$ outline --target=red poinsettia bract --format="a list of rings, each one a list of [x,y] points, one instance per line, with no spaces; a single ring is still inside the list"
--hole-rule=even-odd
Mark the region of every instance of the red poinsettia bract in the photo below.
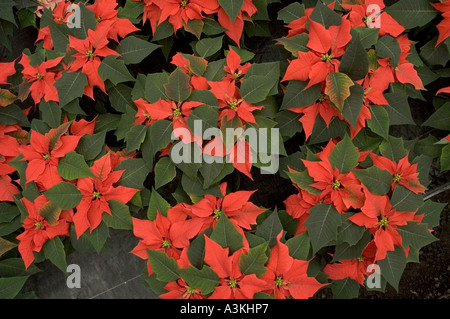
[[[238,81],[238,80],[242,81],[242,77],[246,74],[248,70],[251,66],[251,63],[248,62],[242,65],[241,64],[241,57],[236,53],[230,45],[230,47],[229,51],[226,57],[226,65],[224,69],[227,74],[227,78],[233,81]]]
[[[203,103],[194,101],[178,102],[167,100],[163,100],[161,99],[154,103],[150,103],[141,98],[134,102],[138,109],[134,124],[151,124],[158,120],[165,119],[172,119],[174,136],[176,139],[181,138],[184,143],[188,144],[194,141],[201,145],[201,137],[191,133],[187,123],[187,120],[193,108],[202,105]]]
[[[205,145],[203,149],[203,153],[211,156],[226,157],[226,162],[231,162],[233,167],[245,175],[253,181],[253,178],[251,173],[251,169],[253,164],[253,158],[252,149],[250,143],[246,140],[244,135],[237,132],[237,141],[226,149],[225,143],[222,136],[215,137]],[[223,118],[222,123],[227,119]]]
[[[311,186],[321,190],[320,196],[330,201],[340,213],[345,213],[350,207],[357,208],[362,207],[365,198],[362,189],[362,185],[353,172],[342,173],[335,167],[333,168],[329,160],[329,157],[335,145],[331,139],[326,147],[320,152],[315,155],[321,159],[321,161],[314,161],[302,160],[308,170],[308,174],[316,181]]]
[[[290,111],[303,114],[299,120],[302,124],[305,135],[306,140],[311,136],[316,119],[319,114],[325,122],[328,127],[333,117],[337,116],[341,119],[344,119],[341,113],[334,107],[330,105],[330,102],[326,95],[322,94],[318,101],[308,106],[293,108],[289,109]]]
[[[178,280],[167,283],[164,288],[169,292],[159,295],[163,299],[205,299],[205,296],[201,294],[201,290],[197,288],[193,288],[188,285],[184,279],[180,278]]]
[[[218,220],[222,214],[226,215],[237,227],[237,229],[247,230],[251,229],[251,225],[255,225],[257,216],[265,211],[249,201],[251,195],[255,193],[255,191],[239,191],[226,194],[226,183],[222,183],[220,186],[221,191],[224,196],[223,198],[219,198],[212,195],[205,195],[203,199],[191,206],[190,214],[192,218],[192,223],[197,224],[198,229],[198,233],[211,226],[214,227]]]
[[[369,72],[370,82],[369,87],[373,89],[377,89],[378,92],[383,92],[388,88],[390,83],[400,82],[405,84],[408,83],[413,85],[418,90],[423,90],[424,88],[423,83],[412,63],[407,60],[407,58],[410,54],[410,49],[411,43],[406,33],[396,38],[399,44],[401,50],[399,62],[395,68],[393,66],[389,58],[378,59],[374,70]]]
[[[402,238],[398,231],[398,226],[403,226],[407,224],[407,222],[415,220],[415,212],[399,212],[391,207],[390,198],[386,195],[381,196],[377,195],[374,195],[367,190],[365,191],[366,199],[364,205],[361,209],[361,212],[355,214],[350,217],[349,220],[358,225],[368,228],[375,238],[373,239],[377,249],[374,261],[385,259],[387,251],[393,251],[395,246],[402,247]]]
[[[123,170],[115,171],[111,163],[111,158],[109,152],[106,155],[95,161],[91,169],[95,177],[86,177],[77,179],[77,187],[83,196],[76,208],[76,213],[73,219],[77,236],[78,239],[88,228],[91,232],[101,224],[103,213],[112,214],[108,201],[115,200],[125,204],[131,200],[131,198],[140,190],[122,186],[116,186],[115,184],[121,177],[124,172]]]
[[[226,29],[225,34],[231,39],[240,47],[240,40],[242,36],[244,25],[245,20],[251,20],[251,16],[253,16],[257,11],[256,7],[251,0],[244,0],[241,8],[233,22],[226,12],[221,6],[218,6],[217,15],[218,21],[222,27]]]
[[[52,17],[55,22],[59,24],[67,23],[68,19],[74,13],[69,10],[69,6],[74,5],[69,1],[59,1],[52,10]],[[53,41],[50,30],[50,28],[48,25],[40,28],[36,41],[36,42],[43,41],[42,45],[44,49],[51,50],[53,49]]]
[[[23,160],[27,161],[28,165],[25,173],[27,183],[34,181],[42,189],[48,189],[62,181],[61,177],[57,171],[57,167],[59,163],[59,159],[68,153],[75,150],[79,142],[80,136],[68,135],[65,134],[68,130],[70,123],[66,123],[55,129],[51,129],[47,134],[40,134],[39,132],[32,130],[30,136],[30,144],[20,146],[19,150],[23,155]]]
[[[23,223],[24,232],[17,236],[19,242],[18,249],[25,264],[25,267],[28,268],[34,260],[34,256],[33,252],[40,252],[43,246],[48,240],[56,237],[57,236],[69,236],[70,234],[69,228],[73,213],[73,210],[64,210],[62,211],[47,199],[44,195],[41,195],[31,202],[25,198],[21,199],[27,210],[28,214],[24,220]]]
[[[338,262],[336,262],[326,265],[324,269],[324,273],[328,275],[330,280],[340,280],[348,278],[352,279],[356,281],[361,285],[364,285],[365,278],[371,274],[368,270],[369,265],[374,264],[374,260],[376,252],[376,247],[374,241],[371,241],[364,249],[360,257],[352,259],[341,260]]]
[[[69,71],[74,72],[81,69],[81,72],[87,76],[88,83],[85,87],[84,94],[94,100],[93,90],[94,86],[99,87],[102,91],[106,93],[105,85],[98,73],[98,69],[101,63],[100,57],[105,57],[109,55],[121,55],[107,46],[109,42],[107,35],[110,31],[110,28],[113,22],[106,23],[97,25],[95,31],[90,29],[88,31],[88,37],[82,40],[70,35],[69,36],[69,46],[77,52],[72,55],[75,59],[70,66]]]
[[[122,19],[117,16],[119,11],[115,9],[118,5],[117,0],[96,0],[93,4],[87,7],[90,11],[94,12],[97,21],[99,25],[106,25],[108,29],[107,37],[116,41],[119,42],[118,37],[124,38],[124,37],[133,32],[139,31],[139,29],[132,24],[129,19]]]
[[[202,12],[206,11],[211,13],[216,7],[215,0],[204,0],[206,1],[198,0],[153,0],[153,2],[159,9],[158,25],[164,21],[168,20],[173,27],[175,32],[179,29],[184,25],[188,24],[189,20],[201,20],[204,18]]]
[[[209,89],[209,87],[207,79],[201,76],[195,74],[190,65],[190,61],[182,56],[179,52],[172,57],[171,63],[175,65],[175,66],[179,66],[182,71],[186,74],[190,76],[190,83],[191,87],[195,90],[205,90]],[[196,57],[200,60],[202,64],[206,67],[208,65],[208,61],[202,58]]]
[[[0,125],[0,151],[1,149],[0,158],[0,201],[13,201],[13,196],[20,192],[17,186],[13,183],[9,174],[15,173],[16,169],[7,163],[19,155],[19,146],[28,143],[28,133],[18,125]]]
[[[43,62],[39,65],[33,67],[30,63],[30,60],[27,55],[23,54],[19,63],[23,66],[22,75],[31,85],[29,89],[31,93],[31,96],[37,105],[43,97],[45,101],[59,101],[58,93],[56,87],[54,87],[55,82],[61,77],[61,71],[52,71],[51,69],[57,66],[62,61],[63,57],[53,59]]]
[[[265,290],[267,285],[265,281],[259,278],[254,274],[247,275],[242,273],[239,268],[239,259],[243,253],[242,249],[236,251],[229,257],[229,249],[222,247],[205,235],[205,254],[204,261],[216,272],[220,279],[219,284],[209,298],[212,299],[252,299],[255,293]]]
[[[277,299],[284,299],[292,296],[294,299],[306,299],[311,297],[322,287],[326,285],[320,283],[314,278],[307,276],[307,269],[310,261],[297,260],[289,255],[289,248],[280,241],[282,233],[277,236],[277,244],[271,248],[270,258],[266,267],[268,271],[260,278],[266,282],[268,287],[265,293],[272,294]]]
[[[158,212],[154,220],[143,220],[133,217],[133,232],[135,236],[141,239],[135,248],[131,252],[140,258],[148,260],[147,249],[166,252],[169,257],[173,257],[177,261],[180,257],[182,249],[183,248],[190,243],[185,241],[182,234],[177,230],[183,228],[184,223],[186,220],[187,214],[180,213],[175,209],[169,209],[166,216]],[[173,226],[181,223],[182,227],[176,229]],[[149,268],[149,274],[152,273],[150,266]],[[185,232],[190,230],[184,228]]]
[[[309,210],[317,204],[322,203],[329,204],[329,199],[324,200],[320,194],[318,195],[311,194],[308,192],[297,187],[299,193],[290,195],[284,202],[286,207],[286,211],[292,218],[297,219],[297,226],[295,234],[296,235],[303,233],[307,231],[306,227],[304,223],[309,216]]]
[[[371,153],[370,155],[375,166],[388,171],[393,175],[393,179],[391,183],[391,190],[394,190],[395,186],[398,184],[403,186],[416,194],[420,193],[424,193],[426,189],[420,182],[418,178],[419,172],[418,174],[417,169],[418,163],[412,164],[408,161],[408,155],[398,161],[398,163],[389,159],[388,158]]]
[[[13,62],[1,62],[0,65],[0,85],[9,84],[8,79],[8,77],[16,73],[15,66],[15,61],[11,61]]]
[[[382,36],[388,34],[394,37],[398,36],[406,29],[387,13],[384,11],[385,5],[383,0],[361,0],[359,4],[341,4],[342,7],[350,13],[345,14],[351,23],[352,28],[359,27],[366,27],[366,26],[379,28],[379,35]],[[377,11],[374,10],[370,11],[371,8],[377,8]]]
[[[337,59],[342,56],[348,43],[352,38],[350,33],[351,27],[350,22],[342,18],[340,26],[330,26],[328,30],[322,25],[308,18],[309,26],[309,39],[307,46],[310,50],[306,52],[298,51],[298,58],[290,62],[282,81],[294,80],[309,81],[307,87],[324,81],[329,73],[338,72],[340,61]]]
[[[189,245],[189,241],[209,227],[214,228],[221,216],[224,215],[235,225],[237,230],[243,234],[245,230],[251,229],[251,225],[255,225],[257,216],[266,210],[258,207],[249,201],[250,197],[256,191],[239,191],[226,194],[226,183],[223,183],[219,186],[224,197],[218,197],[211,195],[206,195],[200,200],[191,206],[181,202],[168,210],[168,216],[174,214],[178,216],[182,216],[179,221],[171,225],[171,237],[176,238],[177,243],[176,247],[182,248]]]
[[[445,0],[447,1],[443,1],[435,3],[430,3],[435,9],[442,13],[443,20],[437,24],[437,28],[439,32],[439,36],[435,46],[437,46],[449,37],[450,37],[450,0]]]
[[[219,120],[226,116],[227,121],[231,120],[236,116],[243,121],[243,123],[249,122],[250,123],[257,123],[252,112],[256,110],[261,110],[264,106],[255,106],[247,102],[241,98],[240,91],[239,87],[237,87],[235,82],[226,78],[221,81],[209,81],[210,91],[215,95],[218,100],[220,109]]]

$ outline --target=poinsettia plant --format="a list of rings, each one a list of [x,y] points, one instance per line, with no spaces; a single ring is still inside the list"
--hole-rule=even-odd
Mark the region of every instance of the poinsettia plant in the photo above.
[[[73,251],[101,253],[106,248],[111,229],[127,230],[139,241],[130,253],[136,260],[145,259],[144,283],[162,298],[225,299],[303,299],[316,297],[319,291],[329,290],[334,298],[357,298],[361,290],[384,292],[388,284],[397,290],[407,262],[419,262],[419,250],[438,239],[433,233],[445,204],[432,201],[428,196],[432,166],[445,175],[450,169],[450,91],[447,83],[450,54],[450,0],[345,0],[341,1],[219,0],[52,0],[24,1],[8,0],[1,3],[2,49],[7,57],[0,67],[0,297],[16,298],[30,276],[39,271],[39,263],[47,260],[66,273],[68,255]],[[290,190],[282,199],[272,186],[260,187],[273,176]],[[399,134],[399,127],[426,131],[413,137]],[[27,43],[15,43],[17,32],[27,32],[31,38]],[[417,117],[413,103],[422,103],[426,119]]]

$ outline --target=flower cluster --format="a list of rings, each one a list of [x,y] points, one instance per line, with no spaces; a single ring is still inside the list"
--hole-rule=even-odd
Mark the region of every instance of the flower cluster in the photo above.
[[[336,221],[319,219],[320,210],[312,209],[320,207],[343,217],[348,228],[352,224],[357,225],[361,232],[370,234],[352,254],[354,258],[344,259],[335,259],[324,268],[324,272],[334,280],[350,278],[364,285],[365,276],[369,276],[368,266],[386,258],[388,252],[395,252],[397,246],[407,256],[410,249],[409,242],[401,239],[404,235],[402,226],[414,225],[422,229],[425,235],[429,235],[427,225],[421,223],[424,216],[411,202],[415,200],[422,201],[420,196],[426,189],[419,180],[418,164],[409,162],[408,155],[398,160],[392,160],[382,155],[378,155],[370,151],[360,152],[347,137],[337,143],[331,141],[311,159],[302,161],[306,169],[300,172],[291,170],[291,179],[299,192],[288,197],[285,202],[287,213],[297,221],[296,235],[312,232],[315,226],[311,220],[317,218],[329,227],[328,232],[342,233],[339,217]],[[320,240],[311,236],[311,240],[321,244]],[[338,242],[336,252],[340,250]]]
[[[233,167],[246,175],[251,179],[252,155],[249,143],[240,135],[233,145],[225,145],[226,141],[221,136],[216,136],[205,144],[202,136],[196,135],[189,123],[189,118],[193,110],[202,105],[206,106],[209,102],[202,102],[201,98],[197,100],[192,99],[197,90],[210,92],[210,96],[216,100],[217,111],[211,111],[212,115],[217,124],[213,127],[224,131],[226,127],[235,128],[245,128],[248,123],[257,125],[253,112],[262,109],[262,105],[256,106],[242,98],[240,87],[244,76],[251,67],[251,63],[242,63],[240,56],[230,47],[222,70],[223,76],[220,80],[209,80],[204,75],[207,69],[208,61],[202,58],[178,53],[172,58],[171,64],[177,66],[178,74],[174,73],[169,77],[167,85],[163,87],[166,99],[159,98],[153,103],[141,98],[134,101],[137,108],[136,119],[133,125],[150,125],[159,120],[167,119],[172,122],[173,133],[175,138],[180,138],[185,145],[195,141],[203,149],[203,153],[213,156],[223,157],[230,156]],[[175,75],[184,81],[183,92],[184,98],[180,101],[179,96],[172,93],[171,82]],[[242,147],[244,152],[238,152]],[[163,147],[170,147],[170,144]]]
[[[270,249],[270,258],[267,258],[265,251],[269,248],[267,244],[252,246],[246,235],[257,223],[257,217],[265,211],[248,201],[254,191],[239,191],[226,194],[226,184],[221,184],[222,199],[208,194],[194,205],[179,204],[168,209],[166,215],[159,212],[154,220],[133,219],[133,229],[135,236],[142,238],[132,252],[136,255],[148,261],[148,273],[164,280],[165,275],[157,265],[161,262],[168,263],[171,257],[177,262],[171,264],[176,275],[163,286],[168,291],[161,295],[162,298],[172,298],[251,299],[258,293],[271,295],[277,298],[309,298],[324,285],[320,283],[314,278],[307,275],[308,261],[296,260],[289,255],[289,248],[280,241],[282,233],[277,235],[275,244]],[[195,272],[207,274],[211,281],[205,288],[199,289],[195,280]],[[205,251],[200,260],[197,255],[193,258],[194,251],[190,255],[191,240],[202,243],[193,249]],[[201,270],[194,268],[193,263],[203,263]],[[147,250],[163,252],[163,255],[155,255]],[[256,253],[259,259],[253,259]],[[226,238],[231,235],[235,238]]]
[[[143,1],[145,5],[144,9],[143,22],[150,21],[154,33],[160,24],[167,21],[172,25],[174,32],[182,28],[189,30],[196,26],[190,26],[190,22],[196,21],[200,21],[211,18],[211,16],[217,16],[217,20],[222,27],[226,30],[225,32],[239,47],[244,27],[244,20],[251,20],[251,18],[257,11],[257,9],[251,0],[244,0],[240,7],[240,11],[234,12],[232,3],[226,4],[226,6],[220,5],[218,0],[208,0],[204,1],[196,0],[171,0],[167,1],[159,0],[134,0],[137,1]]]
[[[80,177],[74,177],[63,168],[64,164],[70,156],[75,156],[77,147],[81,138],[86,135],[93,135],[95,123],[81,120],[77,122],[66,122],[60,126],[44,134],[32,130],[29,143],[17,144],[16,152],[26,164],[25,175],[25,189],[33,185],[38,193],[32,195],[33,202],[23,196],[22,201],[28,211],[28,215],[23,222],[25,232],[17,237],[20,241],[19,250],[27,268],[33,262],[34,258],[33,252],[40,252],[45,243],[56,236],[70,236],[69,227],[72,222],[78,239],[88,228],[91,233],[101,224],[103,212],[112,216],[109,201],[114,200],[126,204],[134,196],[138,189],[115,185],[125,171],[115,169],[120,162],[127,158],[121,154],[110,151],[94,162],[91,167],[86,164],[81,156],[75,165],[79,165],[78,169],[85,171],[74,173]],[[77,199],[72,203],[66,203],[70,200],[64,197],[73,196]],[[13,192],[9,191],[11,195],[18,194],[18,189]],[[69,209],[61,210],[68,205],[73,207]],[[11,196],[8,200],[14,200]]]
[[[306,89],[314,85],[321,85],[320,96],[314,104],[300,107],[290,108],[290,111],[303,114],[300,120],[304,127],[306,138],[310,137],[317,116],[320,115],[328,127],[333,116],[349,123],[352,137],[359,133],[366,124],[366,120],[371,119],[370,105],[390,105],[383,94],[392,83],[412,84],[416,90],[424,90],[422,81],[413,65],[407,58],[411,53],[411,43],[407,34],[403,34],[404,28],[384,11],[376,18],[381,20],[381,28],[374,29],[381,41],[389,47],[396,47],[400,49],[396,56],[385,56],[384,47],[375,45],[375,49],[370,45],[364,46],[359,39],[361,30],[367,25],[368,6],[376,4],[380,9],[384,9],[383,1],[364,1],[357,5],[341,5],[346,13],[341,17],[336,19],[336,23],[327,27],[313,20],[309,16],[314,10],[306,10],[304,16],[291,22],[286,26],[290,29],[286,39],[299,38],[306,39],[301,51],[292,51],[296,58],[290,62],[282,81],[296,80],[308,82]],[[363,102],[356,121],[345,114],[343,101],[351,94],[350,89],[353,86],[363,87]],[[357,67],[347,64],[355,62],[346,57],[358,54],[367,50],[367,57],[366,62],[359,62]],[[333,2],[330,7],[334,6]]]

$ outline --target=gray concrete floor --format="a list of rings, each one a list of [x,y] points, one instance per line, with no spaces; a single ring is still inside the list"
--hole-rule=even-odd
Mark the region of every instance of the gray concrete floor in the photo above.
[[[34,292],[37,298],[42,299],[158,299],[157,295],[150,290],[143,282],[143,272],[147,262],[130,253],[140,239],[134,237],[131,231],[123,231],[110,229],[110,237],[107,242],[110,251],[99,253],[84,253],[74,252],[68,256],[68,264],[76,264],[80,266],[81,280],[81,288],[68,288],[66,284],[67,275],[48,261],[36,264],[43,271],[30,277],[24,290]]]

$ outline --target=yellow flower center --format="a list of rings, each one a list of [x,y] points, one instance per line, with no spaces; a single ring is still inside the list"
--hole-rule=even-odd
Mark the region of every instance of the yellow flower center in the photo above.
[[[398,183],[402,178],[403,177],[399,174],[397,173],[393,175],[393,182]]]
[[[234,102],[231,102],[229,106],[230,106],[230,108],[234,110],[238,105],[238,102],[236,101],[232,101]]]
[[[322,57],[322,61],[327,62],[327,63],[331,62],[334,57],[333,54],[323,54]]]
[[[50,154],[43,154],[43,156],[42,156],[44,160],[49,160],[50,158]]]
[[[220,216],[222,212],[220,209],[215,209],[213,213],[214,215],[213,217],[216,219],[218,219]]]
[[[187,286],[185,286],[186,290],[186,293],[190,295],[190,294],[194,294],[197,293],[197,290],[194,288]]]
[[[319,99],[318,98],[319,102],[322,102],[328,97],[324,94],[320,94]]]
[[[176,117],[181,116],[182,114],[181,110],[179,109],[181,108],[177,108],[173,110],[173,116]]]
[[[333,191],[334,190],[340,189],[339,188],[341,185],[339,180],[334,180],[332,184]]]
[[[387,218],[388,217],[383,217],[379,222],[379,226],[381,227],[385,227],[389,222]]]
[[[162,248],[171,248],[171,242],[167,240],[163,240],[162,244]]]
[[[278,289],[279,288],[284,285],[285,282],[284,281],[282,277],[281,276],[277,276],[275,280],[275,285]]]
[[[191,77],[195,75],[195,74],[192,70],[189,65],[184,65],[184,67],[188,72]]]
[[[231,288],[236,288],[237,284],[237,280],[236,279],[232,279],[232,277],[228,282],[228,283]]]
[[[94,191],[92,195],[93,199],[100,199],[101,195],[99,191]]]
[[[193,295],[197,295],[201,293],[195,288],[190,287],[186,285],[186,286],[183,287],[187,290],[186,291],[183,295],[183,298],[190,298],[192,294]]]
[[[89,50],[86,52],[86,56],[89,58],[94,58],[94,54],[92,50]]]

